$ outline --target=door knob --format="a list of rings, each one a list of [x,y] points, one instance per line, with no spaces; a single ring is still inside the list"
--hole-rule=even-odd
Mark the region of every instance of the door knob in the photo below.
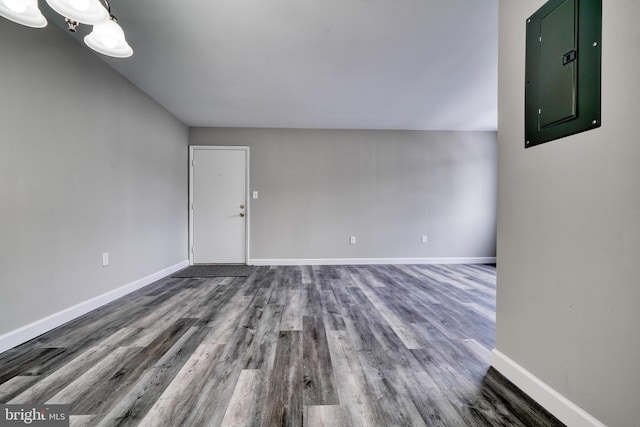
[[[244,213],[240,213],[240,217],[244,217],[246,215]]]
[[[245,207],[244,204],[240,205],[241,210],[242,209],[246,208]]]

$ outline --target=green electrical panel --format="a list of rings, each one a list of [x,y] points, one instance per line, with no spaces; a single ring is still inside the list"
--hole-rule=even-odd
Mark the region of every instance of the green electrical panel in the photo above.
[[[601,0],[550,0],[527,20],[526,27],[525,148],[529,147],[601,126],[601,47],[602,7]]]

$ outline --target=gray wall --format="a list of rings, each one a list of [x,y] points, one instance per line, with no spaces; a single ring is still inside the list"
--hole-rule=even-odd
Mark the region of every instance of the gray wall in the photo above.
[[[187,258],[188,148],[188,129],[157,104],[108,67],[92,53],[53,25],[37,30],[20,26],[0,18],[0,228],[0,335],[183,261]],[[111,266],[101,268],[101,253],[110,252]]]
[[[543,4],[543,0],[525,2],[500,0],[499,91],[499,130],[497,348],[543,381],[607,425],[614,426],[640,426],[640,182],[638,120],[640,113],[638,76],[640,72],[640,26],[636,23],[640,12],[640,2],[629,0],[603,1],[602,128],[524,150],[524,71],[525,19]]]
[[[272,129],[190,128],[190,145],[246,145],[251,147],[251,189],[259,191],[259,199],[251,201],[251,259],[393,258],[456,257],[495,257],[495,234],[497,147],[496,132],[440,132]],[[351,235],[357,237],[357,245],[348,245]],[[420,244],[422,234],[428,235],[428,244]]]

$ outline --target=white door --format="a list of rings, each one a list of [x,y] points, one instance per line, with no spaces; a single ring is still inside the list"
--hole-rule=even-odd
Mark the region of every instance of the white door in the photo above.
[[[236,263],[245,264],[247,260],[246,253],[246,210],[248,148],[218,147],[192,147],[192,263],[197,264],[222,263]]]

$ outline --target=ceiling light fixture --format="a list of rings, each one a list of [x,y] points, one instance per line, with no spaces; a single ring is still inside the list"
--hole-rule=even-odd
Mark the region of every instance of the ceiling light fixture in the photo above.
[[[96,52],[109,56],[120,58],[130,57],[134,52],[126,41],[124,32],[111,12],[108,0],[102,0],[104,5],[98,0],[46,0],[47,4],[55,11],[64,17],[70,31],[75,32],[79,23],[94,26],[92,32],[84,38],[85,44]],[[37,0],[0,0],[0,15],[19,24],[35,28],[42,28],[47,25],[47,21],[38,7]]]

